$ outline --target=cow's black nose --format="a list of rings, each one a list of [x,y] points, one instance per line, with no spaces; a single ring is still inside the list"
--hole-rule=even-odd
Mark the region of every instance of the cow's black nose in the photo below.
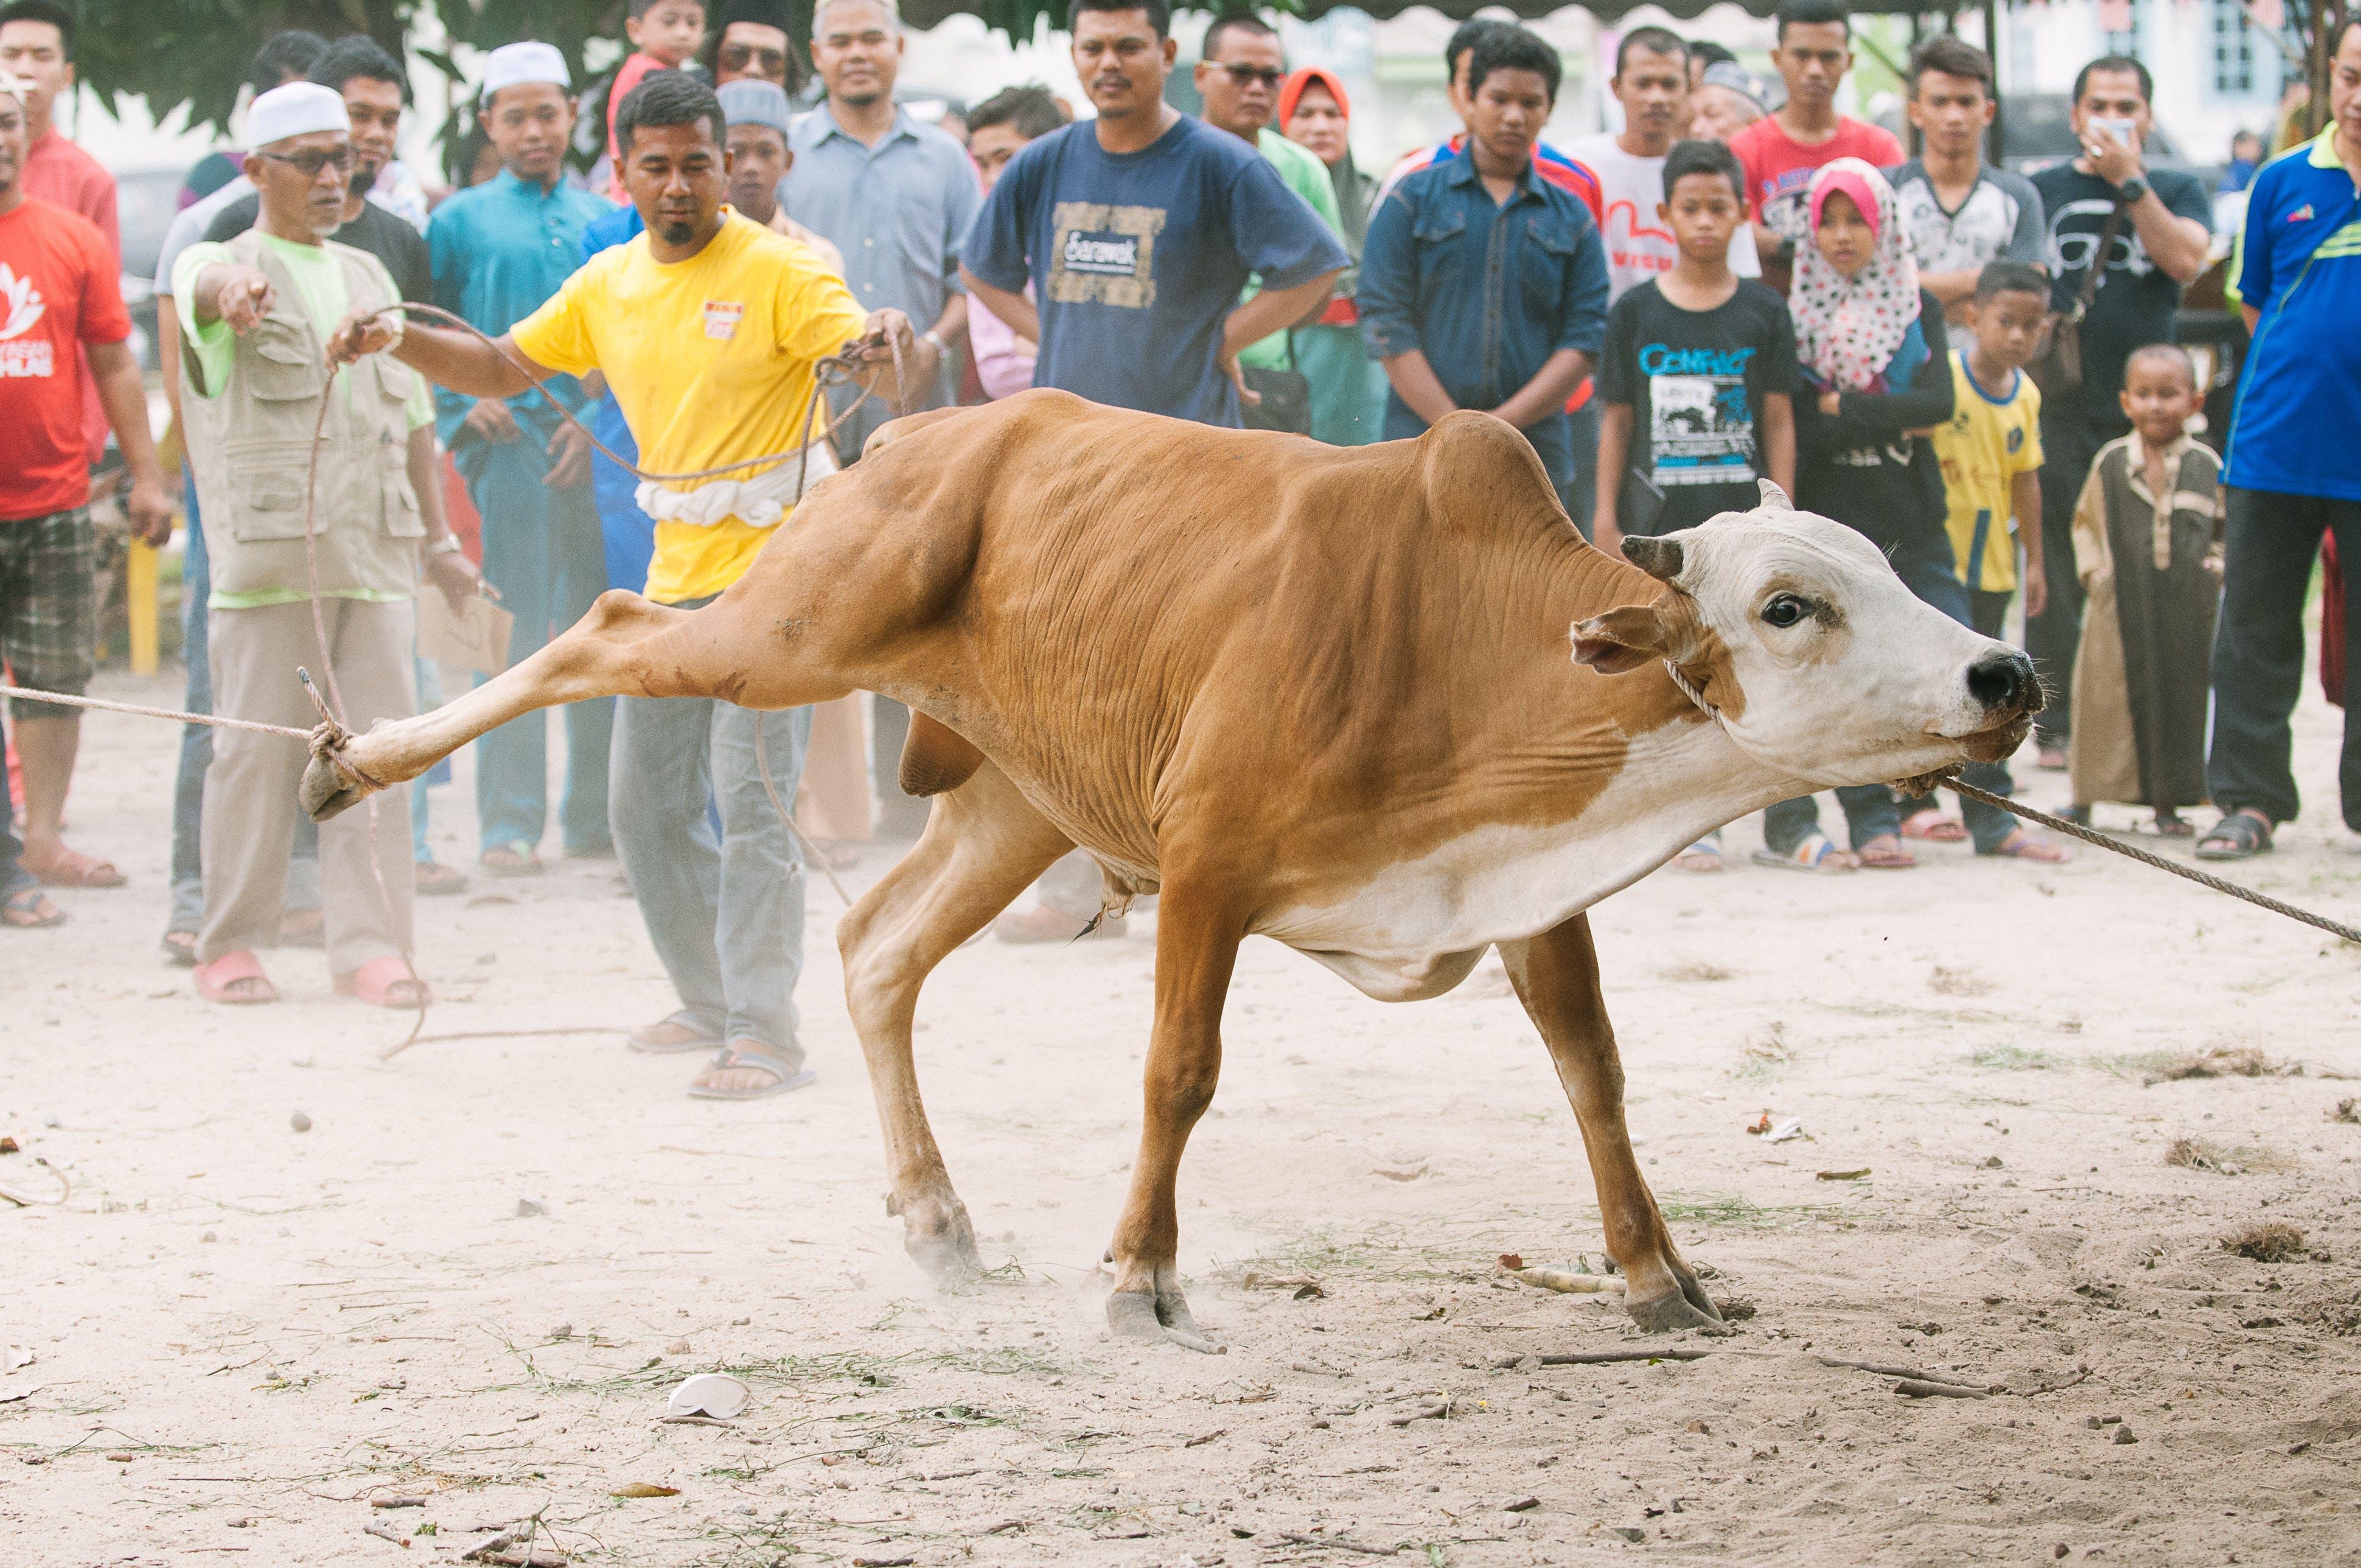
[[[2011,650],[1988,654],[1971,666],[1966,676],[1971,693],[1989,710],[2013,716],[2039,708],[2038,687],[2031,660],[2022,652]]]

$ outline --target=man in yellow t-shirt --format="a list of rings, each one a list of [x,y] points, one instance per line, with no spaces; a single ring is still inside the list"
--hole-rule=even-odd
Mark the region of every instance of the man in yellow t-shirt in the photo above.
[[[895,356],[919,364],[907,320],[898,311],[866,312],[805,245],[744,219],[725,205],[725,115],[711,90],[683,72],[651,73],[617,108],[623,183],[646,226],[642,236],[596,256],[493,347],[471,335],[423,324],[346,323],[331,352],[342,360],[385,349],[442,385],[479,397],[513,395],[531,384],[502,351],[521,356],[543,373],[603,373],[640,444],[640,464],[653,473],[686,473],[809,446],[811,483],[833,468],[819,428],[802,430],[816,364],[859,339],[890,398]],[[629,1045],[642,1052],[712,1051],[690,1095],[735,1101],[781,1093],[814,1080],[797,1040],[792,996],[803,956],[804,883],[793,842],[764,787],[755,749],[760,734],[781,799],[794,799],[810,730],[810,709],[796,708],[764,730],[765,716],[712,699],[622,697],[617,712],[609,804],[614,839],[652,938],[682,1005],[665,1020],[628,1032]],[[646,598],[694,609],[734,584],[797,499],[799,459],[711,479],[641,485],[637,500],[657,522]],[[722,818],[718,842],[705,813],[708,794]]]

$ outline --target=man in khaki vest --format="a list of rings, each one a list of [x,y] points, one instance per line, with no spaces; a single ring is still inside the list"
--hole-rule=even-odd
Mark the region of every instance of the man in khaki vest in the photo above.
[[[443,518],[435,476],[431,400],[423,380],[388,356],[338,375],[331,395],[324,345],[339,318],[399,300],[382,264],[367,253],[325,240],[341,221],[353,155],[345,104],[328,88],[295,82],[259,96],[252,105],[246,171],[262,195],[257,226],[231,242],[192,246],[174,266],[181,320],[182,415],[212,566],[209,630],[217,715],[302,727],[315,718],[294,672],[300,664],[344,701],[344,719],[354,730],[413,713],[414,601],[423,546],[427,579],[458,603],[480,586]],[[194,977],[203,997],[229,1004],[276,1000],[256,950],[275,944],[305,751],[285,739],[222,729],[206,778],[202,849],[205,909]],[[413,877],[406,791],[393,790],[372,815],[353,814],[320,831],[327,952],[337,992],[388,1007],[417,1006],[427,990],[408,966]],[[324,433],[313,477],[314,428]]]

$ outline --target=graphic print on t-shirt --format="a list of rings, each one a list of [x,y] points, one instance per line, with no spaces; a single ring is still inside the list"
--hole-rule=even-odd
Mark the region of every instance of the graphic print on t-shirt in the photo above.
[[[48,308],[29,275],[20,276],[4,262],[0,262],[0,304],[5,307],[5,319],[0,319],[0,378],[47,378],[54,375],[54,354],[52,342],[46,337],[27,343],[13,342],[41,321]]]
[[[1166,225],[1165,208],[1061,200],[1053,207],[1054,242],[1048,281],[1049,298],[1060,303],[1096,302],[1133,309],[1150,309],[1156,301],[1156,284],[1152,270],[1155,239]]]
[[[1755,436],[1746,385],[1746,368],[1756,351],[1752,346],[1732,349],[1674,348],[1661,343],[1643,345],[1639,356],[1639,369],[1649,378],[1650,444],[1653,461],[1653,478],[1659,488],[1752,482]]]

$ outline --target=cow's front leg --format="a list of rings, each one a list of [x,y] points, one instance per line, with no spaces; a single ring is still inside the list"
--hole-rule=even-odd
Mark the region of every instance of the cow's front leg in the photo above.
[[[1224,890],[1210,890],[1180,879],[1164,882],[1158,915],[1155,1021],[1146,1068],[1142,1136],[1129,1194],[1108,1255],[1117,1275],[1106,1309],[1110,1326],[1120,1338],[1163,1339],[1209,1354],[1220,1348],[1198,1331],[1179,1284],[1176,1177],[1186,1140],[1215,1092],[1221,1059],[1220,1019],[1244,924]]]
[[[1525,941],[1499,944],[1504,965],[1526,1010],[1543,1036],[1577,1118],[1594,1177],[1608,1250],[1627,1277],[1626,1307],[1633,1320],[1649,1332],[1718,1328],[1722,1320],[1693,1270],[1680,1258],[1652,1192],[1636,1166],[1624,1115],[1622,1070],[1612,1028],[1600,992],[1597,962],[1587,915],[1578,915],[1551,931]]]

